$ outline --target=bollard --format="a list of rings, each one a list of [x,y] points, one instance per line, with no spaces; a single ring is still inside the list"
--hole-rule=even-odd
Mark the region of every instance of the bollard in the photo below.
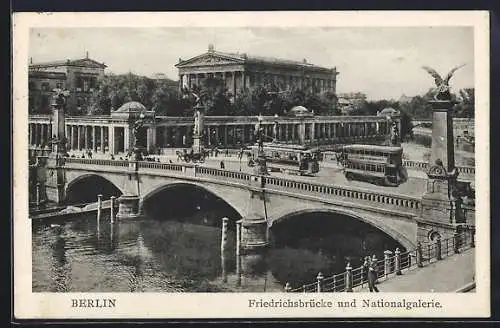
[[[471,239],[470,242],[470,246],[471,248],[475,248],[475,229],[473,226],[470,231],[470,235]]]
[[[225,250],[227,245],[227,239],[228,223],[229,219],[225,217],[223,218],[222,219],[222,229],[221,248],[221,252],[222,254]]]
[[[241,220],[240,220],[236,222],[236,256],[238,257],[240,256],[241,244],[241,224],[242,224]]]
[[[442,250],[441,241],[441,237],[438,235],[436,239],[435,246],[436,250],[436,254],[435,255],[437,260],[442,260]]]
[[[324,278],[323,274],[320,271],[317,276],[317,292],[319,293],[321,292],[322,282]]]
[[[345,291],[348,292],[353,292],[353,288],[352,290],[353,284],[353,278],[352,267],[349,261],[346,266],[346,287]]]
[[[241,256],[237,256],[236,261],[236,286],[239,287],[241,286],[242,277],[241,262]]]
[[[395,271],[396,275],[401,275],[401,253],[399,249],[400,248],[396,248],[395,253]]]
[[[453,243],[454,251],[455,253],[459,253],[459,234],[456,232],[454,232],[453,237]]]
[[[39,206],[41,201],[41,195],[40,184],[41,183],[37,182],[36,187],[36,206]]]
[[[387,275],[391,273],[391,258],[392,252],[393,251],[388,250],[384,251],[384,274],[387,279]]]
[[[110,201],[110,217],[111,223],[114,223],[115,221],[115,212],[114,214],[115,208],[115,196],[111,196]]]
[[[101,218],[102,208],[102,199],[103,195],[101,194],[99,194],[98,197],[98,201],[97,214],[97,218],[98,222],[99,222]]]
[[[289,292],[290,292],[292,288],[291,287],[290,283],[288,282],[286,282],[284,289],[284,291],[288,293]]]
[[[419,267],[423,267],[422,260],[422,246],[420,242],[418,242],[417,245],[416,252],[416,256],[417,266]]]

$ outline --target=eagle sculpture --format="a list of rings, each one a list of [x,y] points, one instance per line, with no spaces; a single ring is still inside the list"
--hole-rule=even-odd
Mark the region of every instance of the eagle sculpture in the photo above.
[[[436,90],[437,92],[435,96],[434,96],[436,100],[451,100],[450,88],[448,83],[455,71],[466,65],[464,64],[455,67],[448,73],[444,79],[433,69],[427,66],[421,67],[430,74],[434,79],[436,86]]]

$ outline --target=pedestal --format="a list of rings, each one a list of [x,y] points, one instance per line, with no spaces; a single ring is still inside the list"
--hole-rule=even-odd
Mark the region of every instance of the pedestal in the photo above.
[[[256,164],[254,168],[254,174],[257,175],[269,175],[266,162],[266,158],[262,155],[259,155],[256,160],[255,159]]]
[[[139,196],[131,195],[123,195],[118,198],[119,207],[117,215],[116,213],[116,218],[121,219],[126,219],[137,218],[141,217],[139,202],[140,199]]]
[[[246,214],[241,223],[241,248],[245,251],[254,251],[266,248],[268,245],[268,226],[265,207],[265,196],[263,191],[250,191],[249,199]]]
[[[198,154],[203,152],[203,146],[201,141],[201,137],[199,136],[193,136],[193,143],[192,145],[193,153]]]
[[[47,199],[54,202],[58,204],[64,202],[65,198],[65,185],[64,162],[64,158],[62,154],[58,153],[50,153],[47,159],[46,170],[46,180],[44,186],[45,191]]]

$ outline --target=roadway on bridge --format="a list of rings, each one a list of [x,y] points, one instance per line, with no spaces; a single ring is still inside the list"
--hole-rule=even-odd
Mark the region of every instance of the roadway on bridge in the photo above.
[[[425,190],[426,178],[425,172],[413,170],[408,170],[409,179],[404,183],[396,187],[390,187],[380,186],[366,182],[353,180],[349,181],[346,179],[341,169],[335,162],[326,161],[320,163],[320,171],[314,176],[301,176],[276,172],[271,172],[270,175],[277,177],[291,180],[325,184],[346,187],[362,188],[368,190],[378,192],[384,192],[406,196],[416,197],[420,197]],[[197,163],[201,166],[216,168],[220,168],[220,162],[224,160],[225,169],[232,171],[239,171],[247,173],[253,173],[254,168],[247,165],[247,160],[244,156],[240,162],[236,155],[226,156],[220,154],[216,157],[208,157],[204,163]],[[178,161],[177,156],[172,154],[158,156],[161,162],[166,163],[171,162],[175,164],[181,164],[186,162]],[[110,159],[109,155],[101,154],[95,154],[92,158],[101,158]],[[82,152],[73,152],[77,156],[81,156]],[[118,159],[123,156],[117,155],[114,157]]]
[[[451,256],[446,258],[441,261],[434,262],[421,268],[414,267],[408,271],[403,271],[403,275],[399,276],[390,277],[387,281],[383,281],[377,285],[380,292],[453,292],[474,281],[475,277],[475,247],[464,251],[460,254]],[[366,284],[364,287],[355,289],[355,291],[368,292],[368,287]]]

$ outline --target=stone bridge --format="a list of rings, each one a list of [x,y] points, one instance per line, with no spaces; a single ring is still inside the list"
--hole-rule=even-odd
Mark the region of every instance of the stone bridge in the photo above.
[[[222,199],[234,209],[243,219],[243,227],[246,221],[257,224],[262,222],[265,226],[247,234],[255,235],[260,231],[267,236],[266,230],[296,215],[309,212],[325,212],[341,214],[359,220],[377,228],[398,242],[407,249],[413,249],[418,241],[427,239],[434,230],[446,236],[446,226],[425,222],[421,219],[422,203],[420,198],[394,194],[383,191],[368,191],[364,189],[301,181],[297,178],[284,178],[269,176],[258,176],[247,173],[222,170],[189,164],[177,164],[150,162],[135,162],[112,160],[65,158],[58,168],[48,168],[47,194],[50,199],[62,202],[74,188],[79,188],[79,182],[93,176],[98,176],[110,182],[124,195],[138,195],[138,211],[141,211],[143,202],[162,190],[182,184],[197,186]],[[262,241],[262,236],[248,236],[249,243]],[[59,188],[58,196],[53,190],[56,184]],[[55,182],[55,177],[59,177],[59,183]]]

